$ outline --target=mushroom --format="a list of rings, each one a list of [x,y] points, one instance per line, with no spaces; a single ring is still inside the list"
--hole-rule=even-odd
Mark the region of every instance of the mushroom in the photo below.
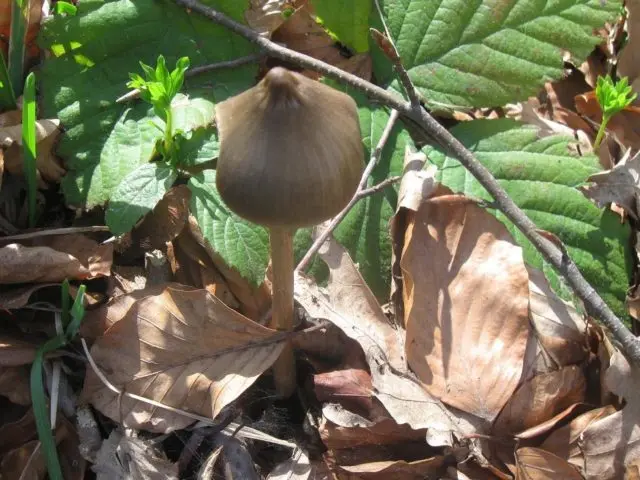
[[[221,197],[232,211],[249,221],[269,227],[273,281],[272,317],[271,326],[279,330],[291,330],[293,326],[293,236],[297,228],[314,225],[334,216],[344,208],[355,193],[363,171],[363,152],[356,105],[351,97],[328,86],[277,66],[270,70],[256,86],[217,105],[216,115],[220,141],[220,150],[217,167],[216,184]],[[295,389],[295,368],[292,348],[288,346],[273,367],[276,390],[280,396],[289,396]]]

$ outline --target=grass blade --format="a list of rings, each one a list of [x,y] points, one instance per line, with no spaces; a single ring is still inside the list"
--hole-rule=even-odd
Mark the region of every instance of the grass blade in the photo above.
[[[0,51],[0,110],[12,110],[16,108],[16,100],[13,88],[12,87],[11,82],[3,54]]]
[[[36,200],[37,186],[36,157],[36,111],[35,74],[32,72],[26,77],[23,98],[22,125],[23,155],[24,163],[24,172],[27,184],[28,209],[29,227],[35,227]]]
[[[15,94],[19,96],[22,91],[22,84],[25,65],[26,43],[26,36],[29,14],[29,0],[13,0],[12,5],[11,30],[9,42],[8,59],[8,69],[12,87]]]
[[[48,470],[49,479],[54,480],[63,480],[61,469],[56,447],[55,439],[51,427],[46,401],[43,379],[43,369],[44,355],[65,345],[66,341],[63,335],[58,335],[48,341],[37,350],[35,356],[31,371],[30,380],[30,385],[36,428]]]

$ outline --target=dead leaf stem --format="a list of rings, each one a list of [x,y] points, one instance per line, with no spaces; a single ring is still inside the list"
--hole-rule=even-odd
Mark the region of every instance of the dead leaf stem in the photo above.
[[[625,355],[635,365],[640,366],[640,341],[627,328],[602,299],[592,286],[585,280],[574,262],[555,245],[540,234],[536,226],[506,193],[486,167],[421,105],[416,105],[391,92],[333,66],[298,52],[291,50],[264,37],[250,28],[235,21],[218,11],[195,0],[174,0],[175,3],[200,14],[257,45],[268,55],[323,74],[361,91],[379,103],[396,110],[402,115],[412,120],[425,133],[435,139],[445,152],[457,159],[473,175],[495,200],[498,207],[532,243],[535,247],[569,284],[575,293],[584,303],[589,314],[603,323],[620,344]]]

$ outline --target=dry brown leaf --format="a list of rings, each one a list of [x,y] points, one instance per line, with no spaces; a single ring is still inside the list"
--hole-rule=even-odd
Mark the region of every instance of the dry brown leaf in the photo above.
[[[557,414],[553,417],[524,431],[519,432],[515,437],[521,440],[532,439],[545,435],[552,431],[555,431],[560,424],[565,425],[569,419],[572,419],[581,413],[588,410],[592,407],[584,402],[579,404],[574,404]]]
[[[159,451],[154,442],[123,434],[120,429],[115,429],[103,443],[97,454],[96,462],[92,469],[96,474],[97,480],[178,480],[178,465],[171,462]]]
[[[26,36],[28,58],[27,63],[38,56],[39,51],[36,40],[40,26],[43,0],[35,0],[30,2],[29,7],[28,29]],[[11,8],[14,2],[10,0],[0,0],[0,52],[4,55],[4,59],[8,58],[8,45],[10,37],[11,19]]]
[[[29,246],[15,243],[0,247],[0,284],[6,284],[36,282],[40,283],[55,282],[61,282],[66,279],[85,280],[110,275],[113,253],[113,244],[102,245],[82,235],[64,235],[44,237],[33,242]]]
[[[303,53],[370,81],[372,73],[372,62],[369,53],[363,53],[350,56],[336,46],[335,42],[319,24],[314,19],[309,6],[305,4],[294,12],[278,29],[273,32],[272,40],[285,45],[291,49]],[[303,74],[312,78],[319,78],[320,74],[306,69]]]
[[[516,245],[504,225],[469,199],[458,195],[445,195],[425,201],[417,212],[407,212],[408,222],[400,265],[403,273],[403,291],[406,333],[407,362],[431,394],[448,404],[485,420],[493,421],[515,390],[523,374],[523,361],[530,332],[528,314],[529,293],[527,272],[520,247]]]
[[[594,174],[589,177],[588,181],[593,182],[593,184],[581,187],[580,189],[586,197],[595,201],[597,205],[601,207],[609,203],[615,203],[623,208],[632,218],[637,219],[640,212],[638,204],[638,194],[640,187],[640,153],[630,157],[630,150],[628,150],[621,160],[610,170]]]
[[[27,341],[18,339],[7,334],[0,334],[0,366],[4,367],[11,366],[15,366],[28,365],[32,363],[37,349],[37,345]]]
[[[12,421],[7,422],[0,426],[0,458],[4,456],[8,451],[13,450],[34,439],[37,437],[36,427],[32,409],[30,409],[20,417]],[[6,408],[3,414],[7,415]]]
[[[29,379],[31,370],[30,365],[20,365],[22,366],[4,367],[0,367],[0,394],[6,397],[13,403],[21,405],[31,405],[31,397]]]
[[[495,431],[504,434],[515,434],[536,426],[550,419],[567,408],[584,400],[586,384],[582,368],[575,366],[569,366],[554,372],[538,375],[527,381],[517,389],[497,418],[495,424]]]
[[[357,478],[365,480],[422,480],[426,478],[434,478],[445,462],[443,457],[434,457],[416,461],[408,462],[403,460],[395,461],[382,461],[350,466],[340,466],[340,469],[355,475]]]
[[[189,204],[191,197],[191,193],[187,185],[179,185],[171,188],[154,208],[152,212],[146,215],[140,224],[132,232],[132,239],[147,250],[158,249],[164,249],[167,243],[175,239],[181,232],[184,228],[189,218]]]
[[[582,480],[582,476],[571,464],[547,451],[541,449],[529,447],[525,447],[517,450],[515,454],[517,465],[517,471],[516,480]]]
[[[617,67],[617,74],[622,77],[625,76],[629,78],[629,83],[636,92],[640,91],[640,4],[636,1],[629,1],[625,3],[628,14],[627,17],[627,41],[618,58]]]
[[[223,290],[227,287],[240,303],[240,312],[249,318],[255,321],[261,320],[271,306],[271,294],[264,281],[258,288],[252,285],[234,269],[226,265],[222,257],[215,252],[204,238],[194,217],[190,215],[189,222],[189,231],[185,230],[177,239],[180,246],[195,260],[202,265],[207,266],[211,264],[224,277],[226,284]],[[222,298],[226,298],[226,292],[222,292]]]
[[[561,367],[580,363],[586,359],[588,353],[587,346],[586,323],[572,305],[560,299],[550,287],[543,273],[529,266],[530,316],[531,322],[537,339],[545,350],[555,363],[556,367]]]
[[[35,284],[26,286],[12,287],[5,287],[0,293],[0,308],[8,310],[21,308],[27,305],[31,296],[37,291],[48,287],[57,286],[59,285],[56,283],[47,283],[43,284]]]
[[[175,287],[167,287],[160,294],[143,297],[128,308],[123,318],[111,326],[93,345],[91,353],[98,366],[113,385],[126,392],[147,397],[167,405],[212,418],[246,389],[272,364],[281,352],[283,343],[274,341],[275,332],[255,323],[227,307],[220,300],[203,290],[181,290]],[[192,423],[193,419],[125,397],[119,403],[118,395],[106,387],[92,369],[88,369],[82,395],[104,414],[128,427],[164,433],[186,427]]]
[[[339,403],[344,407],[353,411],[366,413],[370,411],[372,407],[372,385],[370,375],[363,369],[353,369],[337,370],[315,375],[313,379],[314,385],[314,392],[318,401],[323,403],[328,402]]]
[[[453,414],[441,403],[427,392],[407,368],[404,353],[404,332],[393,327],[389,322],[378,303],[345,250],[331,239],[320,252],[320,256],[329,267],[330,277],[326,293],[307,277],[297,274],[295,281],[295,298],[312,317],[328,319],[342,330],[345,334],[359,343],[366,357],[371,373],[374,393],[398,424],[407,423],[415,429],[428,428],[431,444],[452,444],[451,432],[461,435],[478,431],[479,425],[475,427],[465,415]]]

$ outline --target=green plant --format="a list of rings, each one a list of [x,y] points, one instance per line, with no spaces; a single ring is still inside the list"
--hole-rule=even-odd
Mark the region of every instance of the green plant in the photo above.
[[[30,0],[13,0],[11,3],[11,26],[9,42],[8,61],[8,72],[12,87],[16,95],[22,94],[22,85],[25,66],[26,45],[25,38],[29,21],[30,7]]]
[[[28,210],[28,219],[29,227],[34,228],[36,221],[37,170],[36,161],[36,111],[35,74],[32,72],[26,77],[23,95],[22,124],[22,133],[24,168],[24,173],[26,180],[27,188]]]
[[[73,304],[69,309],[69,285],[66,280],[62,285],[61,310],[62,332],[44,343],[36,352],[31,371],[30,384],[36,428],[47,467],[50,480],[63,480],[62,472],[50,421],[43,379],[43,365],[45,355],[56,350],[64,347],[75,338],[79,330],[81,322],[84,316],[84,303],[85,285],[80,286]]]
[[[64,1],[57,1],[55,5],[55,13],[58,15],[64,14],[72,16],[75,16],[77,12],[77,8],[74,4]]]
[[[0,51],[0,109],[16,109],[16,100],[3,54]]]
[[[140,90],[140,97],[146,102],[152,105],[156,115],[164,121],[164,128],[158,127],[163,133],[163,140],[159,145],[159,151],[164,159],[175,165],[177,158],[174,137],[178,133],[173,131],[173,116],[171,108],[171,104],[184,82],[184,75],[189,66],[189,57],[182,57],[176,62],[176,67],[172,72],[168,71],[164,56],[159,55],[155,69],[141,62],[139,62],[145,74],[146,79],[135,73],[130,74],[131,80],[126,86]]]
[[[601,108],[603,116],[602,121],[595,140],[594,149],[599,147],[608,123],[612,117],[630,105],[637,97],[637,93],[632,94],[633,90],[628,84],[628,78],[624,77],[614,83],[609,74],[604,77],[599,76],[597,80],[596,91],[596,97]]]

